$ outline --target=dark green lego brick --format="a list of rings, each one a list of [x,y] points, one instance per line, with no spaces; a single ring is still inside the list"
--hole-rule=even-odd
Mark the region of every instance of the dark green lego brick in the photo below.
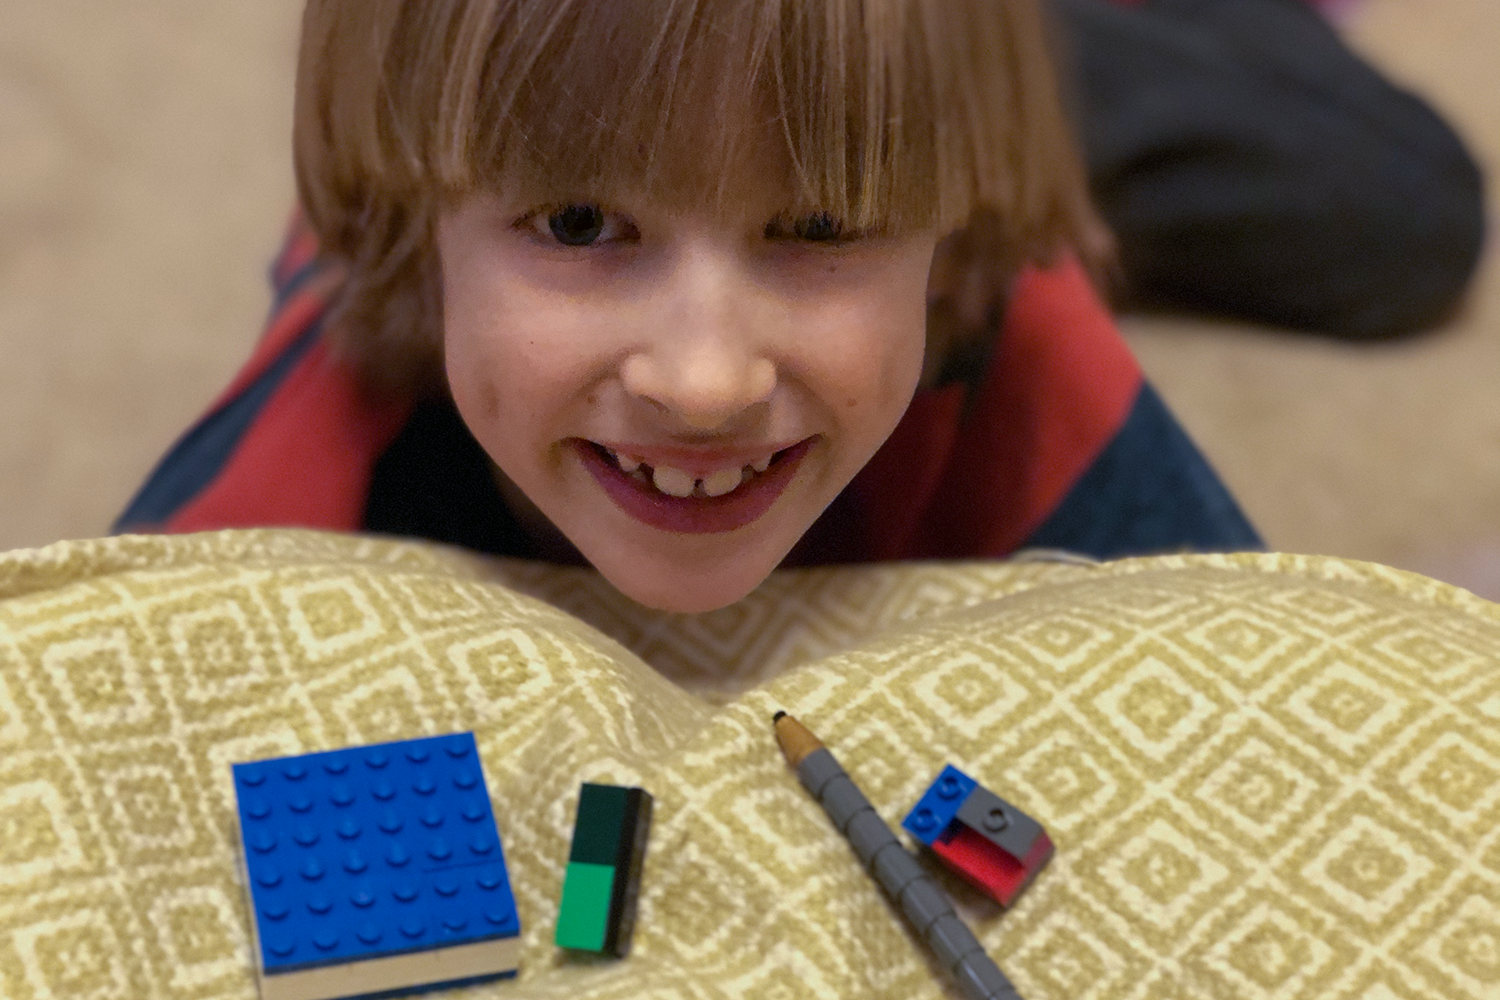
[[[609,786],[584,783],[581,790],[569,861],[600,865],[613,866],[619,864],[620,842],[625,833],[626,814],[632,789],[616,786]]]

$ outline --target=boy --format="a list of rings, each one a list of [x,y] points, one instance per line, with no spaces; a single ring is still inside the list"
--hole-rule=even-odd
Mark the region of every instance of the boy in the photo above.
[[[626,596],[658,608],[699,612],[737,601],[780,563],[1003,555],[1024,544],[1066,547],[1103,556],[1165,548],[1254,546],[1255,533],[1148,388],[1065,248],[1089,245],[1093,226],[1032,0],[637,0],[624,4],[547,0],[311,0],[304,16],[295,144],[299,189],[315,238],[297,226],[276,272],[281,302],[257,356],[208,417],[178,445],[122,518],[121,526],[184,530],[264,523],[412,534],[505,554],[591,563]]]

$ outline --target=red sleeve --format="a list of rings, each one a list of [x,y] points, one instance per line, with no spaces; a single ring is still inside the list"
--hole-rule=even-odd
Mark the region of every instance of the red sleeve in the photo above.
[[[322,322],[342,278],[337,266],[319,257],[317,241],[299,210],[292,215],[283,248],[271,270],[278,300],[254,353],[211,409],[164,459],[116,527],[125,530],[191,531],[248,526],[300,526],[336,530],[360,529],[375,463],[403,426],[411,410],[408,403],[378,404],[364,398],[353,369],[332,357],[321,339]]]
[[[983,380],[965,415],[959,387],[920,392],[897,430],[856,481],[861,508],[870,518],[869,538],[874,559],[1000,556],[1013,552],[1046,520],[1125,422],[1142,382],[1140,369],[1080,265],[1071,261],[1051,269],[1029,269],[1018,279]]]
[[[295,526],[334,530],[359,530],[376,461],[404,424],[410,408],[404,405],[376,406],[365,401],[351,369],[331,358],[325,345],[319,342],[309,349],[246,430],[217,477],[172,518],[166,529],[177,532],[252,526]]]

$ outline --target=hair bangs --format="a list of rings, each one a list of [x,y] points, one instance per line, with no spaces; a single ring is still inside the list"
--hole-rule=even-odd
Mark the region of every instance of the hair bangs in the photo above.
[[[1014,63],[1006,3],[952,4],[943,0],[640,0],[607,4],[592,0],[494,0],[449,6],[447,21],[431,12],[414,15],[410,36],[445,41],[440,92],[392,86],[388,135],[410,138],[384,145],[452,193],[512,187],[561,197],[627,190],[674,203],[722,205],[750,175],[761,184],[775,170],[793,206],[828,211],[861,228],[953,228],[984,202],[1004,216],[1024,198],[1015,166],[1032,160],[1020,74]]]
[[[671,202],[705,203],[730,198],[750,159],[764,169],[774,114],[758,81],[764,32],[747,4],[688,0],[634,0],[627,4],[571,0],[523,0],[510,6],[508,30],[502,30],[466,90],[480,95],[470,114],[457,114],[440,124],[444,134],[433,171],[455,190],[516,188],[560,197],[627,191]],[[547,8],[549,17],[527,17],[528,8]]]

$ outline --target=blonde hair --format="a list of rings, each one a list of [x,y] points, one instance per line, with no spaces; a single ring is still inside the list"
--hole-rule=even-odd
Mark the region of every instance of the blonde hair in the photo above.
[[[328,331],[374,390],[421,391],[441,386],[441,294],[434,231],[439,212],[465,194],[515,185],[562,194],[623,188],[702,204],[734,197],[735,169],[748,142],[784,142],[792,198],[860,228],[958,230],[945,246],[961,259],[955,273],[987,266],[1000,284],[1024,261],[1045,258],[1060,245],[1078,244],[1092,219],[1077,156],[1062,114],[1036,0],[309,0],[304,15],[297,85],[294,146],[299,195],[325,252],[342,263],[347,273]]]

